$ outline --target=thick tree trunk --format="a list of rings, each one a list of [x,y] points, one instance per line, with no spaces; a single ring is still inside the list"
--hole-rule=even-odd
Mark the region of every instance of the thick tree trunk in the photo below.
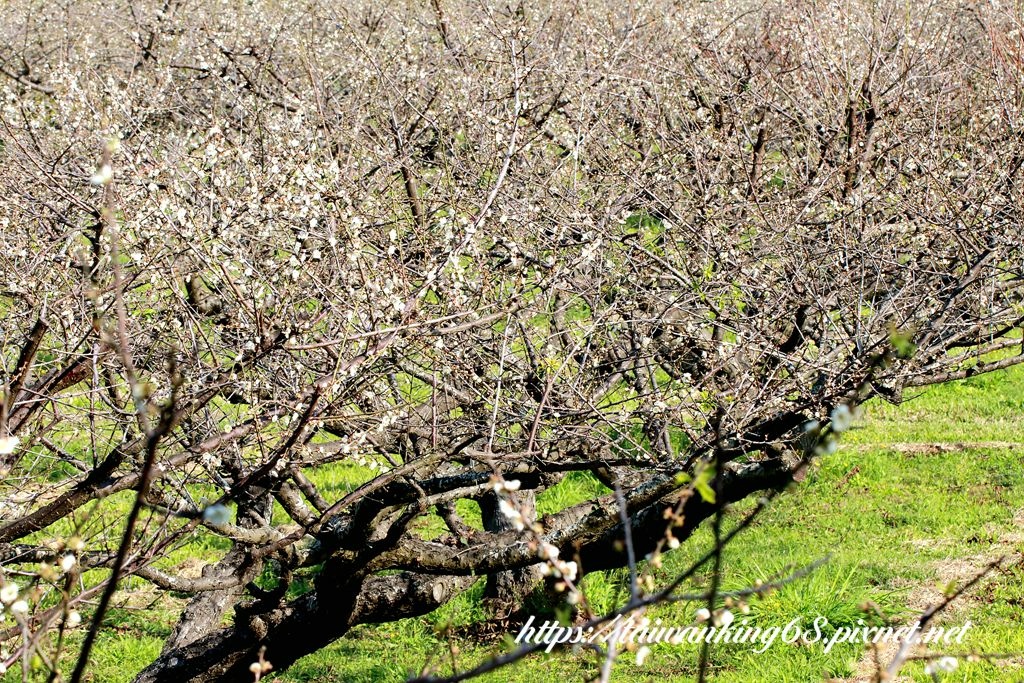
[[[162,653],[166,653],[178,648],[188,645],[218,628],[227,609],[234,605],[244,592],[245,582],[252,577],[246,577],[243,582],[238,582],[227,588],[200,592],[191,599],[164,645]],[[236,545],[218,564],[205,566],[201,574],[205,578],[221,577],[227,579],[239,572],[246,572],[243,568],[247,554]]]
[[[227,582],[238,576],[241,581],[231,581],[229,587],[197,593],[190,601],[164,645],[162,655],[190,644],[220,627],[225,613],[231,606],[237,603],[244,593],[246,584],[255,579],[262,567],[262,562],[253,562],[246,547],[237,543],[217,564],[205,566],[201,574],[205,578],[221,577]],[[254,488],[250,495],[242,497],[238,504],[237,525],[243,528],[257,529],[264,526],[272,513],[272,496],[264,489]]]
[[[472,584],[476,577],[445,577],[404,572],[400,574],[368,578],[355,586],[322,587],[281,607],[262,614],[249,616],[246,622],[211,633],[185,646],[166,652],[137,676],[134,683],[250,683],[254,678],[248,667],[258,659],[261,647],[265,647],[265,657],[277,671],[285,669],[301,657],[320,649],[345,634],[354,626],[361,623],[377,623],[429,613]]]

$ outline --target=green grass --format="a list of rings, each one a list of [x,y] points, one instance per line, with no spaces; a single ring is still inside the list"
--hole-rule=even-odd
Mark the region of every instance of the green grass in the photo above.
[[[783,626],[794,618],[828,617],[830,627],[908,622],[951,581],[964,581],[991,558],[1024,550],[1024,464],[1015,443],[1024,441],[1024,367],[927,389],[898,408],[873,402],[837,452],[816,462],[799,488],[780,497],[725,551],[724,589],[734,589],[779,576],[829,556],[828,562],[802,578],[749,603],[749,614],[735,613],[755,626]],[[358,627],[349,636],[302,660],[276,678],[283,682],[335,680],[357,682],[400,681],[429,663],[444,672],[473,665],[508,646],[500,642],[475,642],[461,628],[484,619],[480,583],[432,615],[383,625]],[[763,654],[754,654],[749,645],[717,645],[711,653],[712,680],[723,683],[847,680],[866,671],[863,645],[841,644],[826,654],[820,645],[792,646],[777,643]],[[1024,653],[1024,629],[1020,628],[1024,593],[1024,568],[991,575],[937,622],[944,625],[974,624],[962,646],[946,648],[952,653]],[[153,659],[174,622],[168,597],[153,608],[112,611],[89,670],[94,681],[122,681]],[[615,681],[689,680],[696,675],[699,649],[692,645],[657,645],[642,668],[627,654],[616,665]],[[592,652],[562,652],[532,657],[516,666],[484,677],[486,681],[582,680],[596,674],[597,661]],[[587,576],[582,585],[595,610],[619,605],[629,590],[625,571]],[[1024,680],[1024,658],[998,664],[965,661],[948,681]],[[548,513],[601,491],[600,484],[577,474],[538,498],[540,511]],[[711,545],[711,533],[705,528],[678,550],[667,554],[662,568],[653,571],[660,582],[669,579]],[[654,609],[648,615],[669,624],[687,625],[698,605],[681,603]],[[352,486],[349,478],[335,471],[320,483],[334,495],[342,495]],[[910,681],[931,681],[920,663],[911,663],[902,672]],[[730,510],[726,526],[734,524],[754,506],[749,500]],[[700,591],[709,577],[705,571],[685,590]],[[474,524],[480,513],[469,504],[459,509]],[[429,519],[421,529],[426,534],[437,530]],[[16,680],[14,670],[3,680]]]

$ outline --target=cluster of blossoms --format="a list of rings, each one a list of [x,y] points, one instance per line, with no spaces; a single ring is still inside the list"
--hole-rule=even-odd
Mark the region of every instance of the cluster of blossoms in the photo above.
[[[575,583],[578,576],[578,562],[559,559],[560,550],[550,543],[540,542],[538,553],[543,563],[540,567],[540,575],[556,579],[554,587],[557,592],[567,592],[566,599],[569,604],[578,604],[582,597]],[[492,489],[499,497],[499,510],[503,516],[510,520],[517,531],[524,531],[529,526],[521,510],[506,496],[519,490],[521,485],[520,480],[503,480],[497,479],[490,484]],[[529,528],[536,532],[540,529],[535,525]]]
[[[27,600],[19,597],[20,593],[20,589],[18,585],[12,581],[6,581],[0,588],[0,603],[2,603],[4,611],[8,612],[17,619],[23,618],[29,612],[29,605]]]
[[[24,623],[30,611],[30,594],[24,594],[18,583],[0,575],[0,623],[10,614],[19,623]],[[69,574],[77,565],[76,552],[82,549],[82,541],[76,537],[70,540],[67,545],[68,552],[64,553],[54,566],[47,562],[40,563],[36,574],[43,580],[53,582],[59,579],[62,574]],[[66,612],[65,625],[71,629],[81,624],[82,618],[78,611],[71,609]]]
[[[499,510],[503,516],[510,520],[517,531],[522,531],[526,529],[527,525],[527,521],[519,509],[514,503],[510,501],[506,494],[520,490],[520,480],[497,480],[492,483],[492,489],[499,497]]]
[[[841,434],[847,431],[852,427],[852,423],[855,416],[854,411],[846,404],[840,404],[834,408],[830,416],[830,422],[831,430],[836,434]]]
[[[728,607],[722,607],[712,612],[707,608],[699,608],[695,613],[695,620],[699,623],[711,621],[712,625],[716,627],[726,627],[734,621],[734,615]],[[740,609],[745,613],[749,612],[749,607],[744,603]]]
[[[541,574],[545,576],[552,576],[559,580],[554,585],[556,592],[567,592],[566,600],[570,604],[578,604],[582,597],[574,582],[578,575],[578,564],[574,561],[566,561],[559,559],[559,549],[548,543],[541,543],[539,555],[545,562],[541,566]]]

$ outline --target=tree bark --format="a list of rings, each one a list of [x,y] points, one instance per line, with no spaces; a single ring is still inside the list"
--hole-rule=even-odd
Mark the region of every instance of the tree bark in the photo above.
[[[253,676],[248,666],[258,660],[260,648],[265,646],[265,657],[278,671],[285,669],[301,657],[322,648],[348,632],[353,626],[363,623],[377,623],[429,613],[474,583],[477,577],[445,577],[404,572],[399,574],[367,578],[356,585],[330,590],[323,586],[281,607],[262,614],[250,615],[244,624],[236,613],[236,625],[209,634],[185,646],[166,652],[137,676],[134,683],[251,683]]]

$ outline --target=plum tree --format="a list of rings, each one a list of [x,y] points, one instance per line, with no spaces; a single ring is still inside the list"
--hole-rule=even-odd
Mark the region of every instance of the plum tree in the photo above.
[[[849,411],[871,396],[898,403],[907,389],[1020,363],[1024,281],[1020,213],[1024,146],[1020,7],[998,0],[966,9],[954,2],[787,3],[536,2],[503,9],[486,2],[358,3],[111,1],[86,5],[15,0],[0,7],[2,317],[5,386],[0,424],[0,565],[21,599],[5,665],[29,650],[56,668],[52,632],[77,623],[80,606],[97,597],[102,615],[123,577],[140,577],[162,591],[191,596],[160,657],[137,676],[139,681],[250,680],[263,652],[278,670],[364,624],[426,614],[487,575],[488,604],[499,616],[514,613],[546,573],[559,575],[569,601],[581,600],[574,579],[676,546],[731,502],[787,487],[848,423]],[[602,493],[542,517],[534,498],[575,471],[602,483]],[[214,537],[221,554],[199,572],[181,573],[169,555]],[[467,504],[481,511],[481,526],[465,521]],[[100,622],[89,618],[86,653]]]

